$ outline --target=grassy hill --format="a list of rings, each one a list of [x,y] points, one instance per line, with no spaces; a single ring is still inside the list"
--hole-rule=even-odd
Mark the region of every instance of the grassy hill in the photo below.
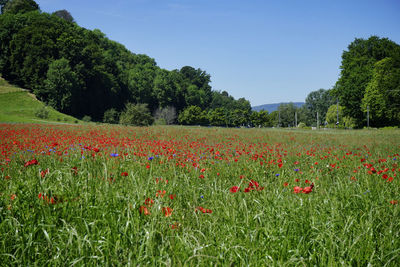
[[[45,106],[45,104],[36,99],[35,95],[29,93],[29,91],[9,84],[7,81],[0,77],[0,122],[7,122],[46,123],[79,123],[80,121],[73,117],[59,112],[50,107]],[[47,110],[48,114],[47,118],[41,118],[36,115],[37,111],[42,109]]]

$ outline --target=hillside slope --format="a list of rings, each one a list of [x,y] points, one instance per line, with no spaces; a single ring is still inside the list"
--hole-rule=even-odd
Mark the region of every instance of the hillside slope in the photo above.
[[[79,121],[73,117],[59,112],[50,107],[46,107],[44,103],[36,99],[35,95],[31,94],[27,90],[10,85],[7,81],[0,77],[0,122],[16,122],[39,123],[78,123]],[[44,108],[48,111],[48,118],[40,118],[35,115],[37,111]]]

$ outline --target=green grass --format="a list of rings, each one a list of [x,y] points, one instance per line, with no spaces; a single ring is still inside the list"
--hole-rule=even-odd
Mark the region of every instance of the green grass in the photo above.
[[[6,81],[0,77],[0,122],[7,122],[30,123],[47,123],[51,122],[66,123],[74,123],[79,120],[73,117],[59,112],[50,107],[46,107],[49,112],[49,117],[46,119],[39,118],[35,116],[35,112],[39,109],[45,107],[44,103],[40,102],[34,95],[25,90],[11,85]]]
[[[0,191],[0,261],[8,265],[80,265],[215,266],[400,266],[400,206],[389,201],[400,200],[399,160],[400,136],[398,131],[306,131],[254,129],[233,129],[190,127],[145,127],[139,128],[116,126],[4,125],[0,126],[0,151],[5,151],[1,156]],[[294,186],[306,187],[306,179],[316,184],[311,194],[293,194]],[[140,208],[148,197],[155,201],[149,209],[150,215],[140,214]],[[259,191],[243,192],[251,180],[257,181],[263,189]],[[39,193],[60,199],[55,205],[37,197]],[[386,172],[369,174],[365,163],[373,165],[376,170]],[[164,217],[162,207],[173,208],[172,216]],[[40,164],[24,167],[25,162],[37,158]],[[212,213],[195,212],[199,206],[212,210]],[[231,186],[240,186],[240,192],[230,193]],[[390,182],[381,176],[386,173],[395,179]],[[49,168],[49,173],[43,177],[40,172]],[[283,164],[281,168],[277,165],[280,158]],[[118,153],[118,157],[111,157],[110,153]],[[156,195],[165,190],[165,196]]]

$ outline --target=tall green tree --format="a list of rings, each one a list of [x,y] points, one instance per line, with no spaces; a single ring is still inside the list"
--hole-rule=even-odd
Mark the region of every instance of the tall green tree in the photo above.
[[[64,10],[60,10],[53,12],[53,16],[54,15],[63,19],[69,22],[75,22],[74,19],[71,14],[67,10],[63,9]]]
[[[250,117],[252,125],[255,127],[272,127],[272,124],[269,115],[268,111],[262,110],[260,111],[254,111],[252,112]]]
[[[79,89],[78,86],[78,79],[76,74],[72,70],[69,65],[69,61],[63,57],[62,59],[56,60],[51,63],[47,72],[47,77],[44,82],[45,86],[45,90],[41,91],[38,91],[38,95],[47,100],[47,101],[51,106],[60,111],[70,114],[74,114],[75,110],[74,103],[76,106],[76,101],[73,101],[78,97],[77,93]]]
[[[371,126],[378,127],[391,125],[395,126],[400,124],[400,62],[388,57],[381,60],[376,63],[373,72],[372,78],[368,84],[366,90],[364,97],[362,100],[362,109],[365,115],[369,108],[370,124]]]
[[[130,91],[132,102],[143,103],[147,103],[149,107],[150,111],[154,111],[158,106],[156,95],[154,94],[153,87],[154,80],[156,76],[156,64],[147,63],[143,65],[138,64],[129,70],[128,75],[128,90]]]
[[[309,109],[311,117],[315,119],[316,121],[317,116],[317,112],[320,118],[325,118],[328,109],[335,101],[334,97],[331,94],[331,90],[319,89],[308,94],[305,100],[305,106]],[[302,122],[306,123],[306,120]]]
[[[209,123],[214,126],[227,126],[228,122],[227,121],[227,113],[225,109],[223,108],[217,108],[213,110],[210,110],[207,115]]]
[[[11,0],[7,1],[4,1],[0,4],[5,3],[2,7],[2,13],[10,13],[15,14],[20,13],[24,13],[32,11],[39,10],[39,5],[33,0]]]
[[[205,71],[188,66],[181,67],[180,73],[183,79],[182,86],[185,93],[186,105],[189,106],[194,105],[204,109],[208,108],[212,100],[212,94],[210,82],[211,82],[210,75],[205,72]]]
[[[295,105],[292,103],[287,103],[285,104],[280,104],[278,108],[278,110],[280,117],[280,126],[283,127],[294,127],[295,125],[295,114],[297,109]]]
[[[189,106],[180,113],[178,117],[178,121],[180,124],[187,125],[204,125],[208,123],[207,114],[200,107],[194,106]]]
[[[0,0],[0,14],[3,14],[3,9],[5,5],[10,1],[8,0]]]
[[[154,120],[148,108],[147,109],[147,104],[139,104],[127,103],[124,110],[123,111],[120,115],[120,123],[125,125],[140,126],[147,126],[152,124]]]
[[[375,65],[375,63],[387,57],[398,58],[400,54],[399,45],[386,38],[380,38],[376,36],[373,36],[365,40],[360,38],[355,39],[348,47],[348,50],[344,51],[342,55],[341,71],[339,79],[334,90],[334,94],[338,97],[346,115],[355,118],[358,126],[360,127],[365,124],[365,115],[361,107],[362,101],[367,87],[372,78]]]

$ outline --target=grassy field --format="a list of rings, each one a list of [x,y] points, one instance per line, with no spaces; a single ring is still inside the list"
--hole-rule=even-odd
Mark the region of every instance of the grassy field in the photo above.
[[[367,266],[399,266],[400,262],[399,152],[400,136],[399,131],[312,131],[176,127],[66,126],[56,125],[0,124],[0,195],[0,262],[6,265],[91,265],[138,265],[211,266],[215,265],[288,266],[334,266],[338,265]]]
[[[50,107],[45,107],[49,112],[49,116],[45,119],[39,118],[35,115],[36,111],[46,106],[42,102],[38,101],[34,95],[23,89],[11,85],[6,81],[0,77],[0,122],[16,122],[39,123],[49,123],[53,122],[62,123],[72,123],[79,122],[78,120],[71,116],[66,115],[59,112]]]

